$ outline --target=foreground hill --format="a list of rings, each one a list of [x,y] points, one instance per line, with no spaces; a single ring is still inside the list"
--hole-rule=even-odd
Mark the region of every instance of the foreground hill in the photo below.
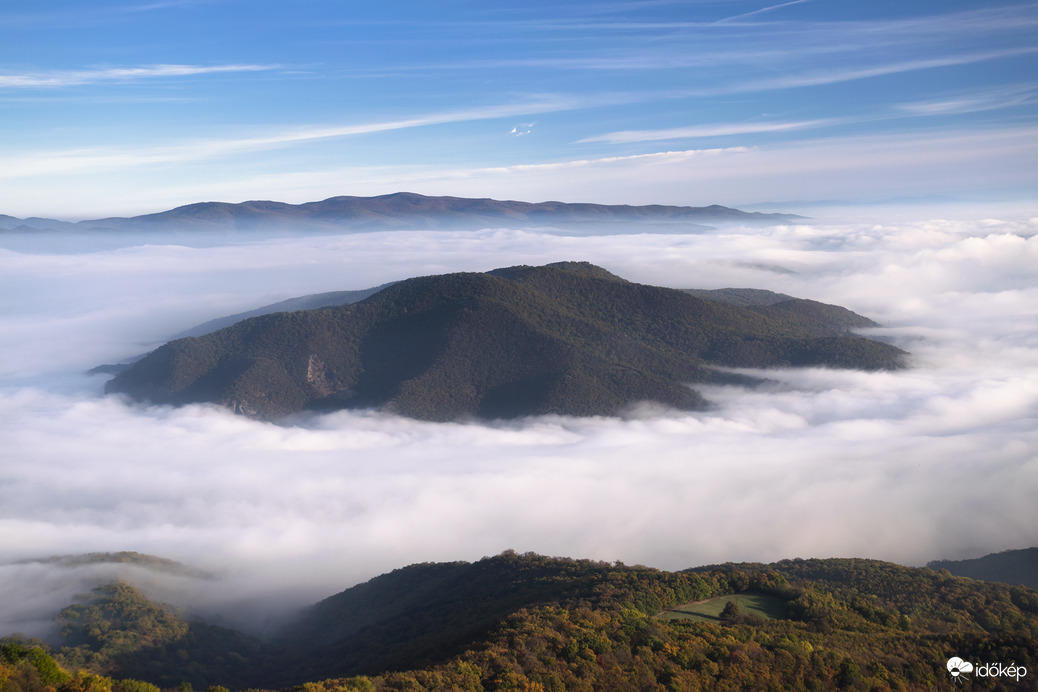
[[[188,683],[202,686],[341,692],[352,690],[626,690],[630,689],[909,690],[953,689],[946,662],[955,655],[975,664],[1015,664],[1016,676],[972,677],[970,689],[1032,689],[1038,660],[1038,593],[1025,587],[983,583],[932,570],[861,559],[789,560],[771,564],[730,564],[681,572],[508,552],[471,563],[416,564],[373,579],[314,605],[279,636],[263,641],[182,618],[167,607],[151,603],[125,583],[101,588],[62,614],[65,647],[53,653],[64,666],[82,671],[62,679],[44,648],[32,655],[27,644],[10,642],[0,652],[0,677],[18,674],[26,684],[36,665],[60,692],[109,689],[82,684],[88,673],[118,680],[115,692],[154,692],[138,680],[168,688]],[[697,616],[700,601],[728,603],[717,616]]]
[[[642,230],[677,228],[684,232],[725,224],[768,224],[785,223],[803,218],[795,215],[748,212],[717,205],[702,207],[655,205],[638,206],[551,202],[534,203],[452,197],[437,197],[402,192],[372,197],[342,196],[296,205],[273,201],[251,201],[240,203],[206,202],[192,204],[157,213],[125,218],[119,217],[82,221],[74,223],[42,218],[19,219],[0,214],[0,231],[16,232],[57,231],[71,232],[98,231],[240,231],[275,230],[318,232],[448,229],[545,226],[569,228],[593,225],[604,229],[612,225],[638,223]]]
[[[429,276],[400,281],[357,303],[321,309],[263,315],[205,335],[175,340],[146,356],[108,382],[106,391],[158,403],[212,402],[256,418],[271,419],[308,409],[379,408],[420,419],[440,421],[469,416],[500,418],[539,414],[614,415],[637,401],[651,401],[682,409],[702,408],[706,402],[686,384],[731,380],[713,367],[824,366],[869,369],[901,367],[904,353],[895,347],[849,334],[851,328],[874,326],[871,321],[839,307],[801,300],[745,305],[703,299],[682,291],[631,283],[587,263],[566,262],[539,267],[512,267],[486,272]]]

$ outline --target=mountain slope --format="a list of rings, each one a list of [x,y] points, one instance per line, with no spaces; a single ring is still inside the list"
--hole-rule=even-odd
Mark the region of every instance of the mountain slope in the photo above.
[[[990,554],[979,558],[962,560],[939,560],[928,563],[927,567],[936,570],[945,569],[953,574],[980,580],[1011,584],[1022,584],[1033,589],[1038,589],[1038,548],[1032,548],[1013,550]]]
[[[204,336],[175,340],[139,360],[109,382],[105,391],[159,403],[213,402],[256,418],[271,419],[307,409],[374,407],[425,420],[450,420],[465,416],[500,418],[540,414],[615,415],[636,401],[652,401],[683,409],[702,408],[706,403],[686,383],[720,382],[730,377],[709,366],[751,367],[821,365],[870,369],[899,367],[904,353],[891,346],[848,334],[847,327],[873,324],[847,311],[806,301],[784,301],[773,305],[744,307],[699,299],[681,291],[631,283],[590,264],[569,262],[537,267],[512,267],[482,274],[466,273],[421,277],[398,282],[358,303],[324,309],[272,314],[246,320]]]
[[[1038,593],[1027,588],[979,582],[925,569],[863,559],[788,560],[772,564],[727,564],[680,572],[509,552],[474,562],[423,563],[396,570],[316,603],[277,638],[264,642],[178,618],[169,609],[147,601],[125,584],[95,590],[91,604],[71,607],[62,615],[68,647],[62,650],[61,662],[116,677],[131,675],[169,687],[178,682],[271,689],[295,684],[294,690],[486,689],[878,689],[921,690],[950,688],[953,683],[944,663],[955,654],[975,663],[1012,663],[1028,671],[1022,679],[971,679],[978,689],[1030,689],[1038,659]],[[712,620],[673,617],[693,602],[728,597],[758,597],[783,606],[771,613],[730,613]]]
[[[211,320],[180,333],[176,337],[200,336],[234,324],[245,319],[274,313],[316,309],[354,303],[364,299],[386,288],[390,284],[386,284],[372,288],[349,291],[337,291],[306,295],[281,301],[248,311]]]
[[[63,609],[59,615],[62,641],[61,658],[67,665],[103,674],[146,680],[169,688],[185,681],[201,685],[212,679],[244,681],[258,665],[264,646],[260,640],[236,631],[185,618],[168,606],[151,602],[127,582],[117,582],[98,587],[80,598],[81,602]]]
[[[411,584],[423,599],[401,616],[394,614],[357,632],[346,633],[329,648],[340,654],[355,650],[406,652],[415,642],[411,627],[451,633],[480,613],[493,614],[506,605],[495,591],[513,582],[527,589],[515,598],[527,603],[453,656],[404,672],[383,658],[386,670],[370,681],[375,689],[469,685],[473,689],[540,685],[547,689],[930,689],[951,681],[944,666],[950,651],[979,662],[1014,662],[1029,669],[1038,661],[1038,593],[1024,588],[980,583],[927,570],[864,559],[793,560],[770,564],[724,565],[679,573],[587,561],[576,561],[510,553],[454,567],[454,589],[439,590],[439,579],[424,590],[426,574],[442,565],[417,565],[395,573],[391,590],[379,578],[317,604],[308,619],[347,623],[372,606],[394,604],[393,596]],[[713,623],[664,619],[665,611],[684,603],[730,594],[757,594],[785,603],[784,617],[736,616]],[[331,656],[338,677],[377,670],[370,660]],[[293,635],[306,640],[315,629],[305,622]],[[1012,680],[1001,680],[998,689],[1031,689]],[[330,678],[318,690],[343,687],[347,680]],[[325,647],[319,636],[313,636],[316,650]],[[364,678],[351,678],[359,688]]]

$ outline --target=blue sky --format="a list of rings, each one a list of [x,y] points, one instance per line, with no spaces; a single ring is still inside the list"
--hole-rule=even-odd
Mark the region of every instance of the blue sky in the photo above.
[[[0,213],[75,218],[157,211],[193,201],[267,199],[301,203],[340,194],[373,195],[400,191],[511,199],[791,207],[821,200],[872,201],[896,198],[1033,199],[1038,182],[1038,4],[1026,2],[792,0],[787,2],[634,0],[611,2],[363,2],[206,0],[43,2],[4,4],[0,20]]]

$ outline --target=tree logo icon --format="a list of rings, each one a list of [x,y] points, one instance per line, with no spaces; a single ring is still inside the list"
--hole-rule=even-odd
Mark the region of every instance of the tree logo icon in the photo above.
[[[974,665],[958,657],[952,657],[947,662],[946,667],[949,673],[955,681],[959,681],[969,678],[964,674],[973,672]]]

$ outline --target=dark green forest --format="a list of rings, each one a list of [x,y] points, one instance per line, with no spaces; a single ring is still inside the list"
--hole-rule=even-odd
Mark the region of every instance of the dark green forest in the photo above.
[[[128,583],[103,585],[60,613],[61,641],[52,645],[9,638],[0,647],[1,692],[138,692],[239,689],[344,692],[348,690],[908,690],[959,689],[944,666],[953,655],[979,663],[1014,664],[1029,671],[1022,680],[972,676],[968,689],[1032,689],[1038,657],[1038,592],[1025,587],[982,582],[935,570],[860,559],[789,560],[771,564],[730,564],[680,571],[507,552],[475,562],[417,564],[393,571],[317,603],[277,635],[263,639],[194,621],[166,606],[150,602]],[[703,619],[672,616],[683,607],[717,597],[726,604],[718,616]],[[736,604],[766,603],[763,610]]]
[[[893,346],[853,334],[850,330],[875,324],[839,306],[798,299],[760,300],[765,292],[729,291],[692,293],[629,282],[589,263],[564,262],[538,267],[519,266],[482,273],[462,273],[413,278],[393,284],[360,302],[314,310],[275,313],[249,319],[212,333],[172,341],[133,364],[108,383],[106,391],[157,403],[176,404],[212,402],[249,416],[270,420],[307,409],[376,408],[424,420],[444,421],[469,416],[491,419],[543,414],[616,415],[635,402],[650,401],[681,409],[702,409],[708,404],[689,384],[751,381],[719,370],[717,366],[746,368],[812,366],[874,370],[903,367],[906,354]]]

